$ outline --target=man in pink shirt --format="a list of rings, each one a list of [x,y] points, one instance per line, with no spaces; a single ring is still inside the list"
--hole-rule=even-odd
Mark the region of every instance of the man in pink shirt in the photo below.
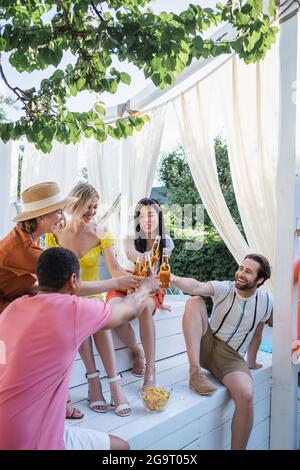
[[[115,436],[89,429],[71,427],[64,431],[65,406],[72,365],[79,346],[83,341],[97,330],[113,328],[141,313],[145,301],[150,291],[158,287],[158,282],[151,280],[143,282],[137,292],[128,297],[121,303],[109,306],[94,298],[80,298],[76,296],[80,287],[80,268],[76,256],[69,250],[61,248],[51,248],[41,254],[37,266],[37,274],[39,285],[39,294],[33,297],[25,296],[12,302],[0,317],[0,342],[5,345],[5,364],[0,363],[0,449],[98,449],[129,449],[127,442]]]

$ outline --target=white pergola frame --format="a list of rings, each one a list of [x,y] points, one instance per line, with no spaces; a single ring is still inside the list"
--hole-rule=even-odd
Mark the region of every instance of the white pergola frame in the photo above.
[[[297,128],[299,124],[297,117],[296,99],[293,95],[300,76],[299,72],[300,22],[299,5],[294,2],[281,18],[280,45],[280,97],[279,150],[276,191],[277,203],[276,254],[274,270],[274,316],[273,339],[272,382],[271,409],[271,434],[270,449],[295,449],[299,447],[297,440],[297,392],[299,367],[292,364],[291,359],[292,341],[296,338],[297,330],[296,326],[298,295],[296,289],[293,290],[293,261],[298,256],[296,234],[296,217],[300,212],[300,183],[299,179],[300,163],[300,155],[297,151]]]

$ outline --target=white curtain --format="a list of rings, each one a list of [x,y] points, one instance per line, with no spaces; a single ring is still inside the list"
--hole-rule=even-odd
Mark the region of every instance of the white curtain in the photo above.
[[[140,132],[134,132],[133,136],[128,138],[122,142],[122,153],[120,177],[121,185],[121,217],[120,219],[121,229],[120,233],[122,241],[128,233],[132,231],[133,227],[133,216],[135,207],[137,203],[141,198],[150,196],[152,186],[157,165],[160,147],[163,133],[165,112],[166,112],[166,104],[147,112],[150,120],[145,124]],[[127,261],[123,252],[123,262]]]
[[[0,138],[0,154],[1,160],[0,183],[1,190],[0,193],[1,219],[0,230],[0,239],[2,239],[9,231],[11,227],[10,214],[10,204],[11,200],[10,198],[11,170],[11,166],[13,145],[13,141],[10,140],[6,145]]]
[[[248,243],[252,251],[265,255],[274,267],[275,245],[275,226],[276,222],[275,205],[275,184],[278,153],[278,117],[279,95],[278,47],[274,46],[263,61],[256,64],[246,65],[236,57],[222,67],[215,75],[215,87],[218,89],[223,106],[225,129],[233,184],[238,206]]]
[[[247,245],[242,235],[233,220],[227,206],[220,187],[217,171],[214,149],[214,117],[218,111],[212,102],[215,92],[212,81],[210,76],[178,97],[173,102],[174,107],[177,114],[180,131],[181,139],[192,175],[201,198],[209,216],[233,256],[237,262],[241,261],[249,250]]]
[[[99,218],[103,217],[110,210],[120,194],[120,180],[119,176],[121,152],[121,142],[108,137],[104,143],[100,143],[93,139],[83,139],[83,154],[86,159],[89,183],[93,185],[97,190],[100,196],[100,201],[98,213]],[[119,251],[118,237],[119,229],[119,214],[120,210],[118,203],[115,208],[107,220],[106,226],[116,241],[116,250]]]
[[[63,194],[67,194],[75,185],[77,181],[78,171],[78,158],[80,149],[78,145],[64,145],[54,141],[52,150],[49,154],[45,154],[37,150],[33,144],[29,143],[25,143],[25,149],[23,158],[21,187],[22,191],[35,184],[47,181],[54,181],[58,183]]]

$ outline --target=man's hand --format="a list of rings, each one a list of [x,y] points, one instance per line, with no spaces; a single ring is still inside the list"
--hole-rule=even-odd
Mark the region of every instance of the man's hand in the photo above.
[[[259,369],[263,367],[263,364],[260,364],[255,361],[247,361],[247,366],[248,364],[249,369]]]
[[[141,278],[132,274],[129,274],[115,279],[117,282],[117,289],[119,290],[137,289],[140,285]]]
[[[150,294],[157,293],[159,290],[159,282],[156,278],[155,275],[152,275],[146,278],[142,278],[140,283],[140,290],[143,290],[148,292],[148,294]]]

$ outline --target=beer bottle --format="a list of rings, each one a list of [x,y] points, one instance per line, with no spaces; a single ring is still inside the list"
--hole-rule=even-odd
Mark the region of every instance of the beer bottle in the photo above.
[[[150,253],[146,251],[144,259],[144,264],[142,274],[143,277],[148,277],[152,274],[151,265]]]
[[[152,271],[154,271],[156,267],[157,262],[159,258],[159,248],[161,237],[160,235],[157,235],[153,244],[151,251],[151,265]]]
[[[161,283],[161,287],[165,288],[169,288],[170,286],[170,266],[169,261],[168,250],[164,247],[163,252],[162,263],[160,267],[159,277]]]
[[[142,277],[143,259],[143,254],[139,254],[136,261],[135,266],[133,273],[135,275]],[[137,288],[135,289],[129,289],[127,290],[127,294],[131,294],[134,293]]]
[[[143,267],[143,254],[139,254],[136,261],[135,266],[134,274],[138,276],[141,276],[142,271]]]

